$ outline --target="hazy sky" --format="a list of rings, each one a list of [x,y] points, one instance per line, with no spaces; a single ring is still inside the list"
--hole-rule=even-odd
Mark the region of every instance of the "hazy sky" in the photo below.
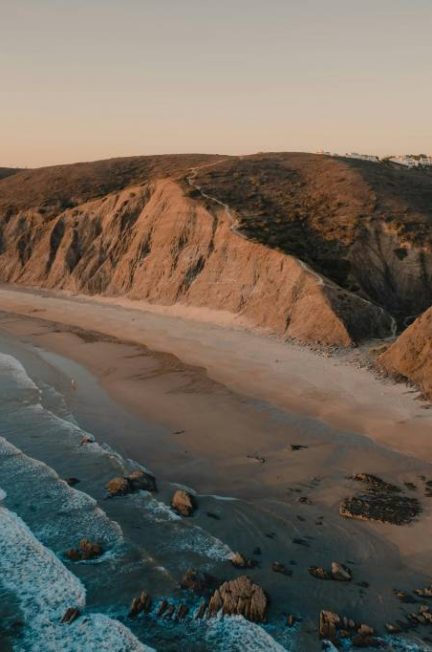
[[[250,153],[264,150],[357,151],[382,154],[432,152],[432,0],[0,0],[0,165],[32,166],[125,155],[182,152]]]

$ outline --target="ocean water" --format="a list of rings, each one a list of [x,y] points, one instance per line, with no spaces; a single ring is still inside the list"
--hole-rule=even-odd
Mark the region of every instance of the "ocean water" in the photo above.
[[[9,344],[2,338],[0,358],[0,649],[42,652],[114,652],[146,650],[287,650],[261,627],[240,618],[197,621],[192,616],[179,623],[156,618],[158,602],[164,598],[175,604],[186,603],[194,614],[200,600],[179,590],[178,581],[189,567],[201,568],[219,575],[227,568],[233,551],[227,543],[193,519],[182,519],[169,509],[169,495],[175,488],[174,484],[154,496],[144,491],[121,499],[106,500],[104,485],[112,477],[145,466],[124,457],[113,448],[80,427],[58,388],[48,383],[43,358],[37,361],[33,352],[29,371],[19,359],[19,346],[15,343],[11,354]],[[103,545],[104,555],[93,561],[71,563],[65,556],[66,549],[77,545],[81,538],[93,539]],[[127,616],[130,600],[142,590],[150,591],[155,601],[152,614],[130,621]],[[68,607],[77,607],[83,615],[71,625],[60,624],[61,618]],[[72,476],[81,479],[78,485],[70,487],[63,479]],[[90,437],[94,442],[81,446],[83,436]],[[208,497],[209,504],[218,502],[218,498]]]
[[[305,535],[292,507],[273,500],[260,505],[227,496],[212,495],[198,496],[200,508],[192,519],[182,519],[169,508],[170,495],[179,486],[174,479],[158,481],[159,494],[140,492],[123,498],[106,500],[105,484],[111,478],[147,466],[145,459],[130,459],[120,440],[110,435],[108,426],[137,428],[141,437],[146,435],[146,424],[127,421],[128,417],[111,404],[94,381],[75,368],[89,396],[89,407],[74,413],[67,395],[71,379],[53,364],[54,357],[0,335],[0,652],[109,652],[148,650],[191,652],[281,652],[313,652],[322,648],[316,632],[318,610],[325,605],[328,583],[317,583],[313,593],[288,578],[271,572],[271,560],[281,560],[289,564],[297,580],[309,562],[320,562],[308,548],[292,544],[293,538]],[[201,599],[179,589],[179,581],[186,570],[193,567],[212,573],[221,581],[240,574],[228,561],[237,549],[251,557],[257,545],[264,551],[258,567],[248,573],[271,594],[272,601],[267,624],[260,626],[239,618],[194,619]],[[307,542],[326,554],[336,545],[344,558],[369,559],[375,557],[377,565],[389,552],[374,541],[357,541],[344,521],[325,530],[325,539]],[[83,537],[101,543],[105,553],[94,561],[71,563],[65,556],[65,550],[76,546]],[[358,597],[353,587],[336,587],[333,599],[369,614],[368,596]],[[153,597],[152,613],[130,621],[128,614],[131,599],[145,589]],[[158,605],[163,598],[176,605],[187,604],[191,614],[182,622],[157,617]],[[391,650],[431,650],[421,643],[387,639]],[[83,615],[69,626],[59,621],[68,607],[77,607]],[[285,625],[287,612],[300,616],[298,625],[290,629]],[[72,488],[63,479],[76,476],[81,482]],[[92,442],[81,446],[84,435]]]

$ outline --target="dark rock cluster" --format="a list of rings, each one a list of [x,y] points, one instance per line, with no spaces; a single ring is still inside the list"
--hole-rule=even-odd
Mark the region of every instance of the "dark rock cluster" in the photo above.
[[[322,610],[320,614],[320,619],[319,628],[320,638],[331,642],[337,644],[344,640],[350,639],[354,647],[368,648],[375,647],[380,647],[381,643],[374,635],[375,633],[373,628],[365,624],[360,624],[351,619],[331,611]]]
[[[93,542],[87,539],[82,539],[79,543],[78,547],[67,550],[65,554],[68,559],[72,561],[77,561],[90,560],[98,557],[103,554],[103,549],[101,545],[95,542]]]
[[[122,496],[141,490],[152,492],[157,492],[157,486],[154,476],[141,470],[136,470],[125,476],[118,476],[109,481],[106,486],[109,497]]]
[[[388,483],[373,475],[363,473],[354,475],[352,479],[364,485],[364,492],[344,499],[340,505],[339,512],[343,517],[364,520],[370,520],[399,525],[408,524],[414,520],[421,510],[419,501],[415,498],[403,494],[400,488],[395,485]]]

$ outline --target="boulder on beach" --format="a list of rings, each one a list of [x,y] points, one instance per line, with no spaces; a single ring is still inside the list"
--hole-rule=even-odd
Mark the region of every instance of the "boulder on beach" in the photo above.
[[[332,562],[330,570],[320,566],[311,566],[308,570],[311,575],[319,579],[328,580],[343,581],[347,582],[352,580],[352,575],[351,570],[346,566],[338,562]]]
[[[157,492],[157,487],[155,477],[147,472],[140,470],[136,470],[127,475],[115,477],[108,482],[106,486],[108,493],[110,497],[119,496],[123,496],[140,490],[152,492]]]
[[[87,539],[84,539],[80,541],[78,548],[73,548],[66,551],[66,556],[69,560],[74,561],[80,561],[93,559],[98,557],[102,555],[103,549],[101,545],[95,542],[93,542]]]
[[[174,494],[171,501],[171,505],[174,511],[179,514],[183,516],[187,517],[192,515],[196,508],[196,501],[194,497],[188,492],[184,490],[177,490]]]
[[[320,613],[319,633],[321,639],[325,639],[331,641],[332,643],[336,641],[337,635],[337,630],[341,622],[340,616],[334,612],[323,610]]]
[[[339,581],[343,581],[347,582],[351,581],[352,577],[351,570],[345,565],[338,562],[332,562],[331,567],[331,571],[330,571],[332,579]]]
[[[340,641],[350,639],[354,647],[376,647],[381,645],[381,642],[374,638],[374,629],[366,624],[358,624],[353,620],[344,616],[342,617],[338,614],[334,612],[326,610],[320,611],[319,634],[321,639],[327,640],[338,645]]]
[[[241,576],[233,580],[224,582],[214,593],[210,599],[207,612],[209,616],[215,616],[220,612],[224,615],[240,615],[253,622],[262,622],[265,620],[268,603],[267,597],[263,589],[246,576]]]
[[[115,477],[107,483],[106,487],[109,495],[112,496],[122,496],[128,494],[130,491],[130,486],[128,481],[126,477]]]
[[[282,574],[287,576],[291,576],[292,574],[292,570],[288,569],[285,564],[282,563],[278,561],[276,561],[272,563],[272,570],[273,572]]]
[[[189,612],[189,608],[188,606],[184,604],[180,604],[175,614],[175,620],[178,621],[182,620],[187,616]]]
[[[198,595],[204,595],[214,589],[216,585],[216,578],[209,574],[193,569],[189,569],[183,576],[180,582],[180,588],[192,591]]]
[[[169,606],[169,604],[167,600],[163,599],[160,604],[157,612],[157,616],[158,618],[164,615]]]
[[[147,592],[143,591],[138,597],[133,598],[130,608],[129,613],[129,617],[133,618],[143,612],[147,614],[150,610],[152,605],[152,601],[151,597]]]
[[[257,565],[257,560],[249,559],[242,554],[237,552],[230,557],[230,561],[232,565],[236,568],[242,569],[251,568],[255,568]]]
[[[318,579],[322,579],[324,580],[331,579],[330,574],[324,567],[318,566],[310,566],[308,570],[309,573],[314,577]]]
[[[131,486],[133,491],[142,490],[152,492],[157,492],[156,480],[154,476],[142,470],[135,470],[126,476],[128,481]]]

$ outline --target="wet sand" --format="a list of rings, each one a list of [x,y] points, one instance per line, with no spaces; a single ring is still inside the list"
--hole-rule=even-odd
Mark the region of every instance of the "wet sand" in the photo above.
[[[301,583],[272,574],[272,597],[289,602],[293,612],[330,608],[359,617],[381,627],[402,611],[392,588],[412,589],[430,581],[432,519],[432,498],[425,497],[423,476],[432,480],[432,412],[405,386],[382,381],[369,373],[339,356],[331,358],[245,330],[144,310],[87,299],[8,289],[0,289],[1,307],[0,330],[39,348],[49,361],[53,353],[80,364],[91,372],[110,396],[155,427],[143,437],[129,437],[119,430],[109,443],[148,467],[165,481],[191,485],[198,493],[237,497],[246,500],[255,517],[244,511],[230,515],[233,526],[246,530],[235,542],[247,553],[262,542],[274,546],[274,554],[292,555],[301,571]],[[406,527],[342,519],[337,512],[340,501],[355,490],[347,475],[360,472],[374,473],[390,482],[415,484],[410,495],[418,497],[424,510],[419,519]],[[354,562],[356,580],[370,582],[370,590],[315,580],[304,571],[311,564],[328,564],[333,560]],[[73,364],[62,368],[76,383],[69,388],[70,400],[78,406],[87,381]],[[273,542],[265,524],[269,519],[280,522],[276,537],[287,537],[289,543]],[[307,545],[295,543],[294,539],[305,540]]]
[[[159,423],[161,417],[177,427],[181,417],[201,423],[202,416],[194,398],[194,410],[184,410],[189,414],[181,414],[175,410],[161,410],[161,404],[153,405],[164,393],[161,372],[150,374],[150,357],[143,354],[143,346],[153,352],[173,354],[168,364],[184,363],[182,371],[168,376],[174,390],[191,382],[188,373],[191,367],[203,370],[202,375],[194,374],[193,383],[205,383],[206,391],[195,391],[204,402],[203,411],[212,413],[212,418],[226,424],[226,419],[210,408],[214,400],[204,401],[203,394],[213,395],[216,387],[231,390],[234,394],[250,398],[298,415],[316,418],[336,428],[366,435],[378,443],[405,454],[432,461],[432,411],[414,389],[378,378],[361,365],[362,353],[351,352],[333,355],[322,354],[249,330],[228,314],[176,306],[157,306],[121,299],[93,298],[2,286],[0,290],[0,306],[3,311],[19,315],[35,317],[44,322],[57,323],[58,327],[47,331],[44,343],[89,366],[107,387],[121,399],[148,416],[152,409]],[[100,335],[139,347],[136,360],[107,350],[107,341]],[[91,357],[82,335],[75,338],[76,344],[65,334],[74,328],[100,334],[91,338],[93,344]],[[144,374],[147,386],[155,387],[148,405],[143,403],[150,392],[134,391],[140,373]],[[221,445],[225,454],[222,427],[216,441],[211,441],[211,447]],[[173,408],[180,409],[182,401],[171,397]],[[115,364],[109,364],[111,354],[116,358]],[[186,379],[184,384],[179,377],[180,373]],[[166,368],[162,374],[167,379]]]

